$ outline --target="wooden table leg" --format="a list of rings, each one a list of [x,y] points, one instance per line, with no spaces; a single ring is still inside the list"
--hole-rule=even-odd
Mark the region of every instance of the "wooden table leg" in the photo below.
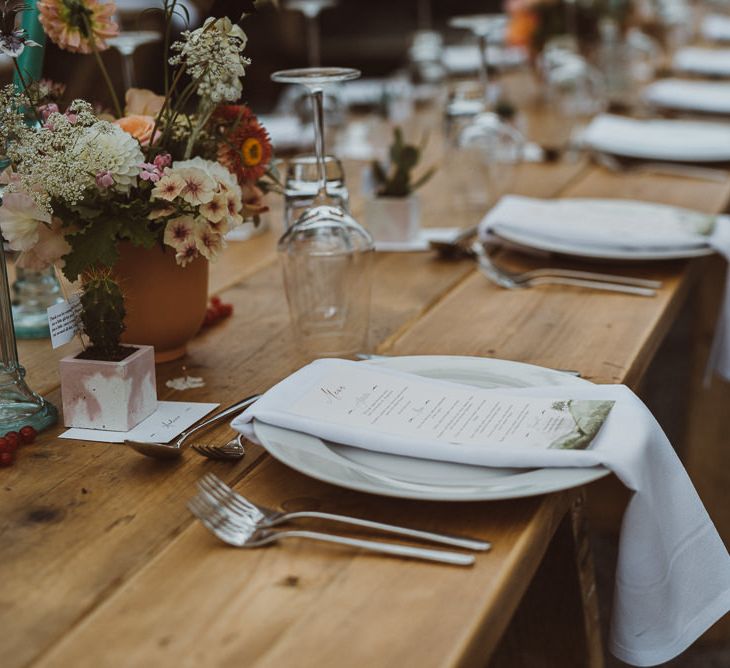
[[[489,664],[489,668],[603,668],[604,662],[594,570],[584,515],[584,494],[581,495],[558,529],[532,582]]]

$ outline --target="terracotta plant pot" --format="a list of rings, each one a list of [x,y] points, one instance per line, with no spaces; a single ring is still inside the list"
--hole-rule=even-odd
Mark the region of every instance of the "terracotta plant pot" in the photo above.
[[[137,350],[123,360],[115,362],[65,357],[60,362],[60,370],[64,423],[68,427],[99,429],[114,431],[128,431],[153,413],[157,407],[156,382],[153,347],[148,346],[135,346]]]
[[[365,216],[366,225],[376,241],[387,242],[404,242],[413,240],[417,237],[420,229],[420,212],[419,201],[416,195],[402,198],[392,197],[378,197],[366,201]]]
[[[168,247],[147,249],[136,247],[129,243],[119,243],[120,259],[113,269],[124,295],[127,314],[125,321],[126,327],[122,341],[153,346],[155,350],[155,361],[159,363],[181,358],[186,352],[187,345],[200,329],[205,316],[208,294],[208,261],[200,257],[183,268],[177,265],[173,249]]]

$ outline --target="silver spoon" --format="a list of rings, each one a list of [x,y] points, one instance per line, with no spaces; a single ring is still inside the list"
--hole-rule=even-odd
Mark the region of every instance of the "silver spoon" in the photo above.
[[[230,406],[208,419],[185,431],[173,443],[154,443],[125,440],[124,444],[146,456],[159,459],[171,459],[179,457],[186,449],[188,439],[202,430],[207,429],[241,412],[256,401],[261,395],[257,394],[246,398]]]

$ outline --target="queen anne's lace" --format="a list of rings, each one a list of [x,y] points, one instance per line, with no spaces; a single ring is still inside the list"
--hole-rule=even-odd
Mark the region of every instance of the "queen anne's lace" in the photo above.
[[[215,103],[238,100],[242,92],[241,77],[245,76],[245,68],[252,62],[242,54],[247,42],[247,38],[243,30],[237,25],[232,24],[229,18],[208,18],[201,28],[183,33],[181,39],[170,48],[178,53],[170,58],[170,65],[184,65],[186,71],[197,84],[197,92],[200,97]]]

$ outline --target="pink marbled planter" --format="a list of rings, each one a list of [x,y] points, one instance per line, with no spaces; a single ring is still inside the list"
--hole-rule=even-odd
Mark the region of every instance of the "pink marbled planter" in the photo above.
[[[150,346],[134,346],[139,349],[121,362],[113,362],[79,359],[75,357],[65,357],[60,362],[60,369],[64,422],[65,426],[116,431],[128,431],[153,413],[157,407],[156,382],[154,356],[154,348]]]

